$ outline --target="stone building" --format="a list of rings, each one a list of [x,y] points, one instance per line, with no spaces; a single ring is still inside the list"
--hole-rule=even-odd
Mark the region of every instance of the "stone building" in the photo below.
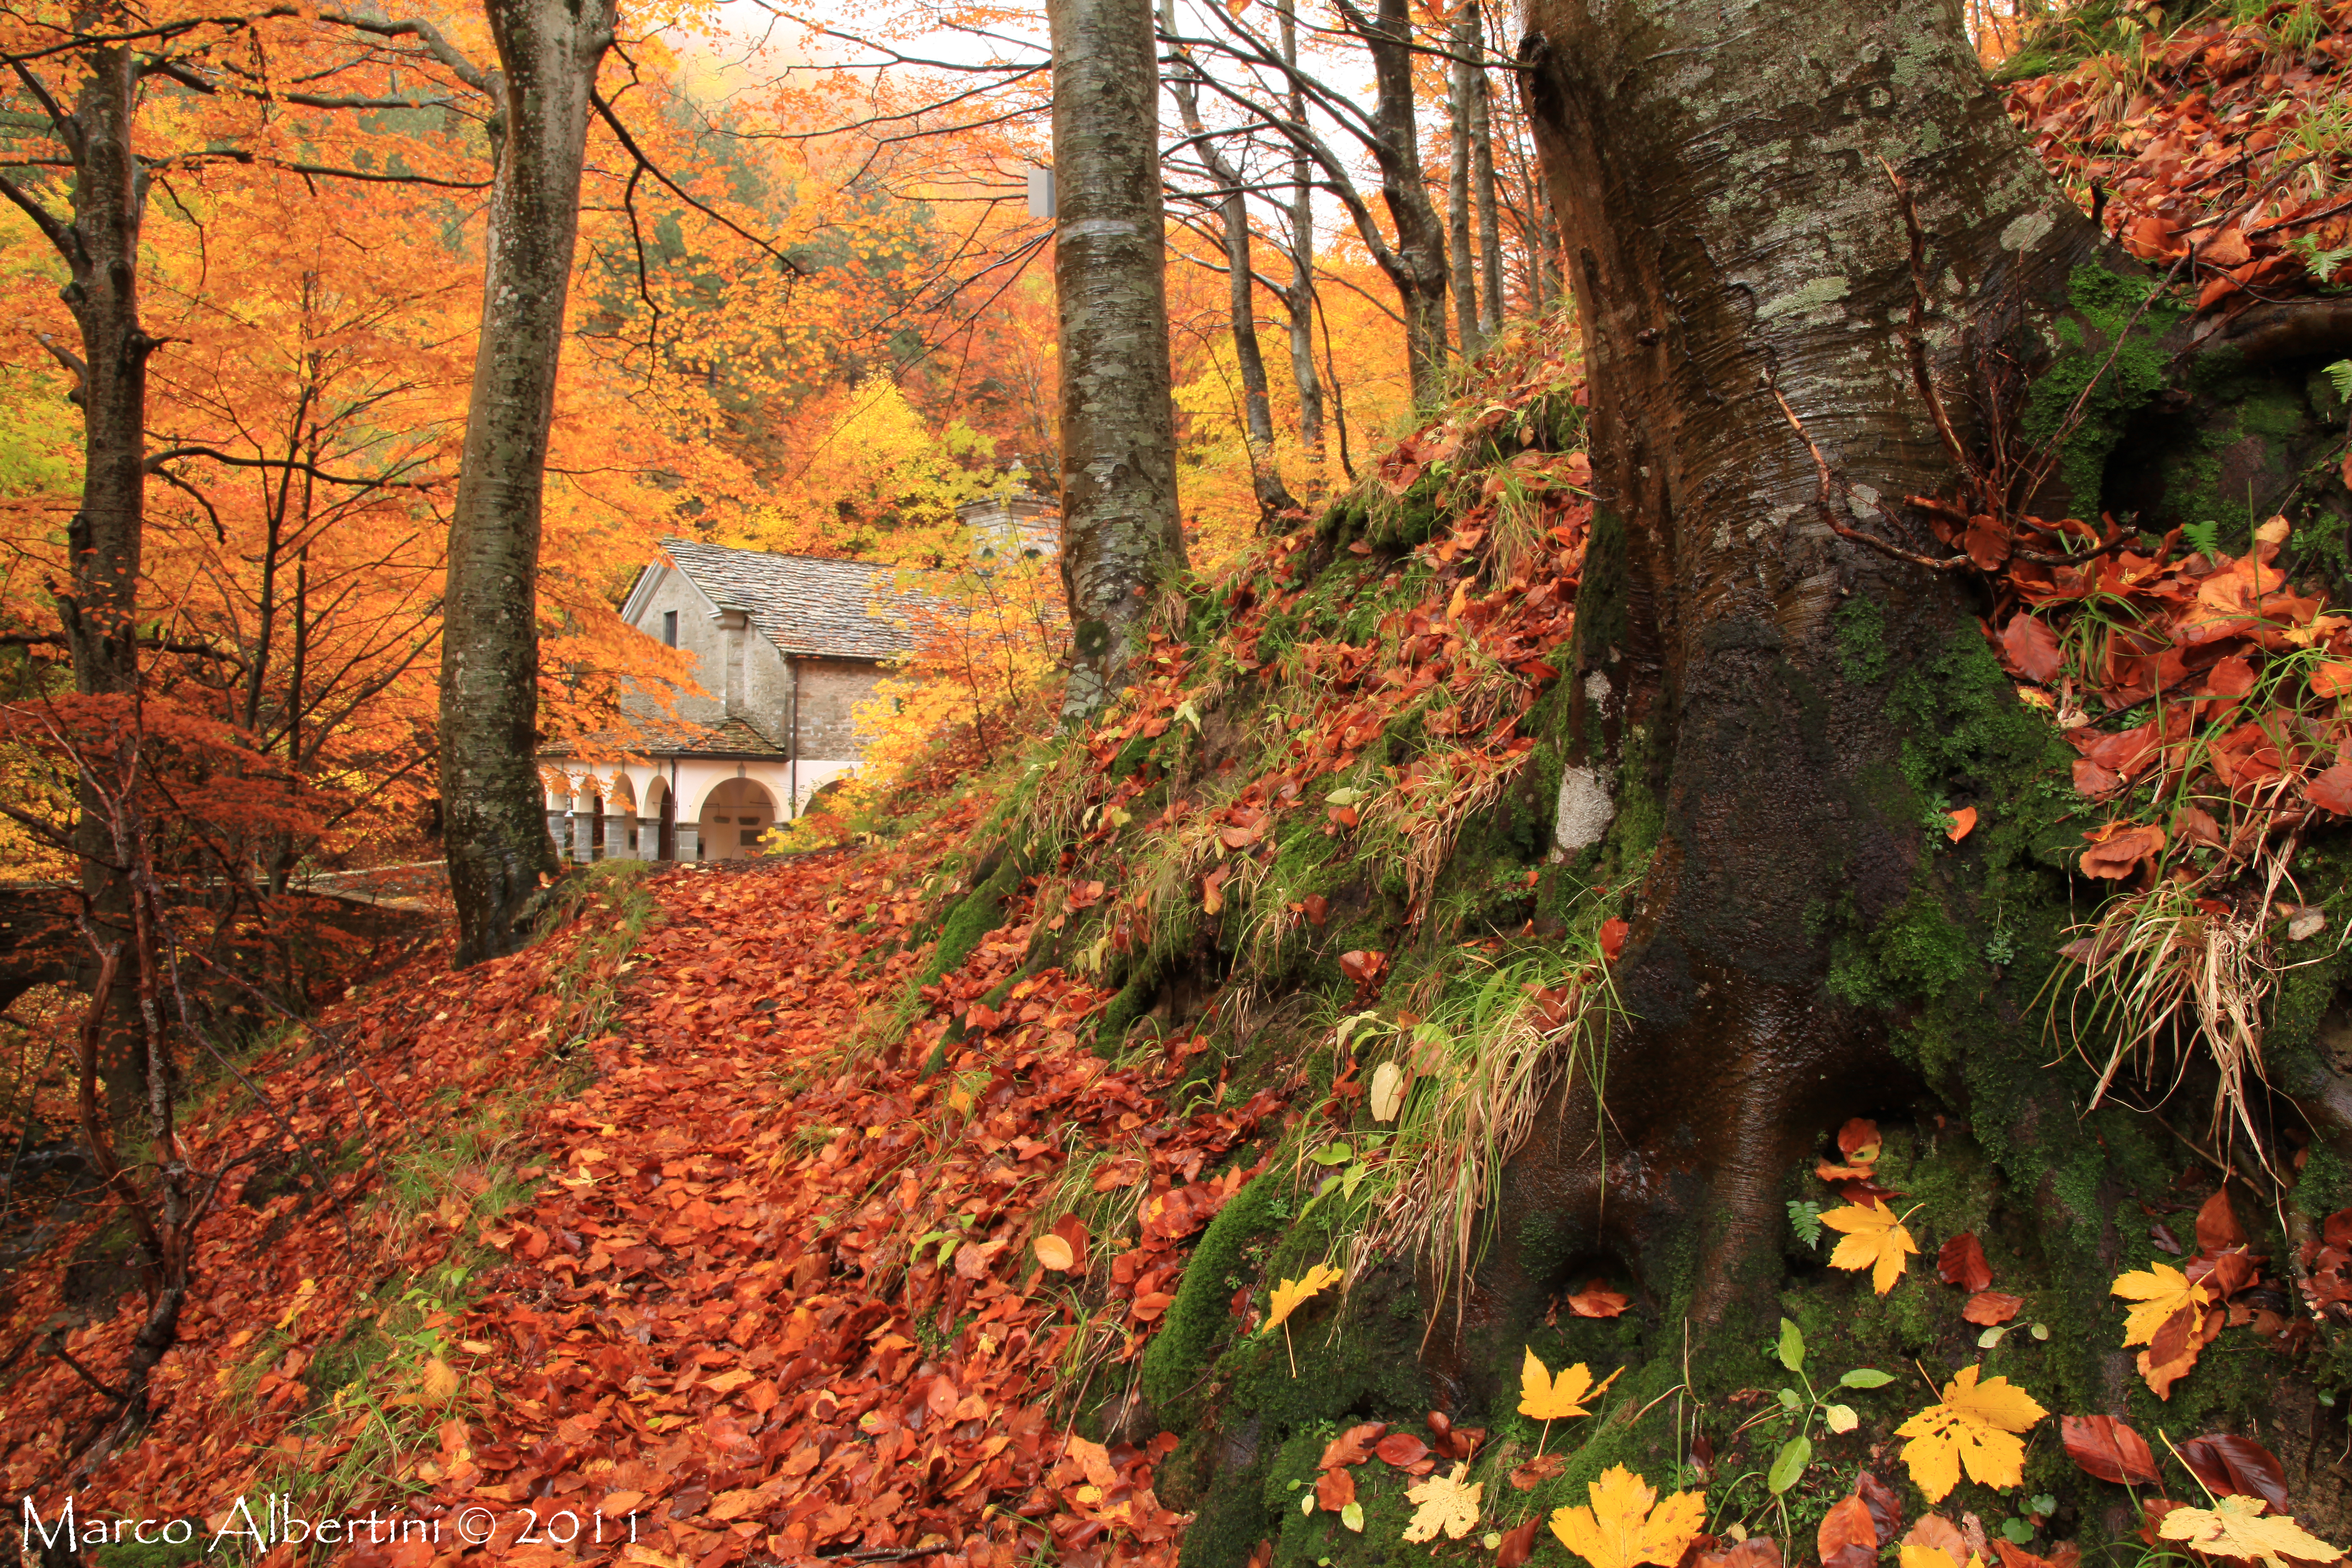
[[[547,748],[540,754],[551,833],[571,858],[722,859],[756,855],[761,834],[803,810],[817,789],[856,769],[863,749],[853,715],[914,644],[905,618],[923,596],[902,587],[898,570],[870,563],[732,549],[684,539],[665,541],[666,560],[644,568],[623,605],[622,615],[637,631],[692,654],[702,696],[679,698],[670,711],[649,695],[624,696],[632,729]],[[1057,542],[1053,510],[1032,497],[970,503],[960,511],[977,552],[1052,553]]]

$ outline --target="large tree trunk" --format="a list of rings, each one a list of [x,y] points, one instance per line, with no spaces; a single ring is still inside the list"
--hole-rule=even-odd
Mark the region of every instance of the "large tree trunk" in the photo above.
[[[1132,635],[1150,608],[1149,590],[1185,563],[1178,514],[1164,272],[1163,212],[1157,156],[1157,71],[1151,0],[1055,0],[1048,11],[1054,60],[1053,134],[1059,217],[1055,236],[1061,374],[1061,566],[1073,628],[1074,662],[1063,713],[1073,720],[1096,711],[1124,684]]]
[[[1579,853],[1601,838],[1613,805],[1638,792],[1662,812],[1616,980],[1630,1020],[1607,1082],[1611,1159],[1660,1162],[1685,1176],[1602,1194],[1603,1168],[1582,1131],[1562,1131],[1522,1160],[1511,1198],[1574,1215],[1594,1245],[1636,1258],[1698,1239],[1695,1317],[1704,1325],[1779,1278],[1765,1259],[1784,1230],[1776,1184],[1831,1120],[1888,1080],[1885,1018],[1827,988],[1839,920],[1874,929],[1912,897],[1924,848],[1921,805],[1885,782],[1908,738],[1882,682],[1885,668],[1924,667],[1969,626],[1952,578],[1852,542],[1832,529],[1897,531],[1873,502],[1950,490],[1957,469],[1914,383],[1906,334],[1915,286],[1897,177],[1920,198],[1933,374],[1964,416],[1962,333],[2030,369],[2046,357],[2036,324],[2063,305],[2070,270],[2096,253],[2096,235],[2035,164],[1943,8],[1856,0],[1752,6],[1735,26],[1711,0],[1536,0],[1522,52],[1546,181],[1559,220],[1585,351],[1596,505],[1593,542],[1578,611],[1571,752],[1562,849]],[[1840,645],[1856,616],[1878,627],[1879,652],[1858,663]]]
[[[73,159],[72,222],[61,225],[10,187],[66,261],[70,280],[63,294],[80,331],[80,356],[47,345],[76,375],[84,428],[85,468],[81,501],[68,523],[68,578],[54,595],[77,689],[86,696],[129,697],[139,689],[138,600],[143,527],[146,363],[157,344],[142,329],[138,289],[141,231],[148,177],[132,147],[138,61],[128,46],[79,50],[75,58],[87,70],[70,112],[54,128]],[[131,941],[131,885],[100,797],[83,776],[74,840],[84,904],[101,942],[121,947]],[[145,1058],[136,1014],[126,993],[116,995],[98,1036],[97,1054],[111,1121],[120,1128],[135,1124],[146,1096]],[[86,954],[79,983],[92,984],[97,959]],[[121,26],[110,12],[92,30]]]
[[[499,160],[488,225],[482,325],[448,552],[439,727],[446,853],[460,934],[456,961],[464,965],[514,950],[524,908],[559,864],[546,828],[535,758],[538,665],[536,593],[544,469],[574,247],[586,134],[597,68],[613,37],[613,0],[491,0],[488,13],[503,68],[497,85]]]

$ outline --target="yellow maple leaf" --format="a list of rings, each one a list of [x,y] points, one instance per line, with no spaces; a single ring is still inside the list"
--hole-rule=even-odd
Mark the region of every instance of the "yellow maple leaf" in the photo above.
[[[1843,1234],[1830,1258],[1832,1266],[1848,1270],[1873,1269],[1874,1292],[1885,1295],[1906,1270],[1907,1256],[1918,1251],[1909,1233],[1884,1204],[1873,1198],[1867,1205],[1850,1205],[1820,1214],[1821,1224]]]
[[[1939,1502],[1958,1484],[1963,1466],[1971,1479],[1994,1488],[2012,1488],[2021,1482],[2023,1446],[2018,1437],[2048,1414],[2027,1394],[1999,1375],[1979,1383],[1980,1367],[1964,1367],[1944,1389],[1940,1402],[1917,1412],[1895,1432],[1907,1440],[1901,1456],[1915,1482],[1930,1502]]]
[[[1563,1545],[1598,1568],[1629,1568],[1645,1563],[1671,1568],[1705,1526],[1706,1508],[1704,1494],[1680,1491],[1656,1502],[1656,1493],[1641,1477],[1620,1466],[1609,1468],[1587,1488],[1591,1506],[1562,1507],[1552,1513],[1549,1527]]]
[[[2163,1323],[2184,1310],[2207,1304],[2211,1299],[2204,1284],[2190,1282],[2181,1271],[2158,1263],[2145,1270],[2127,1272],[2113,1281],[2112,1295],[2140,1303],[2130,1310],[2126,1321],[2125,1347],[2149,1344]]]
[[[1422,1542],[1433,1540],[1442,1529],[1448,1540],[1461,1540],[1478,1522],[1483,1483],[1465,1484],[1466,1461],[1456,1463],[1450,1476],[1433,1475],[1407,1489],[1406,1497],[1418,1506],[1402,1536],[1406,1542]]]
[[[1586,1402],[1600,1396],[1623,1370],[1620,1368],[1594,1385],[1589,1367],[1582,1362],[1573,1364],[1553,1377],[1529,1347],[1526,1352],[1522,1372],[1522,1395],[1517,1408],[1519,1413],[1542,1421],[1590,1415]]]
[[[2176,1507],[2165,1515],[2158,1530],[2163,1538],[2186,1542],[2193,1551],[2215,1557],[2259,1558],[2270,1568],[2289,1568],[2284,1558],[2312,1563],[2337,1562],[2345,1552],[2305,1531],[2288,1515],[2263,1517],[2263,1500],[2231,1494],[2218,1499],[2214,1510]]]
[[[1899,1548],[1899,1568],[1985,1568],[1981,1558],[1971,1552],[1964,1565],[1952,1553],[1944,1548],[1905,1542]]]
[[[1318,1264],[1309,1268],[1303,1279],[1280,1280],[1272,1291],[1271,1314],[1265,1326],[1268,1330],[1283,1325],[1296,1309],[1343,1278],[1341,1272],[1335,1268]]]

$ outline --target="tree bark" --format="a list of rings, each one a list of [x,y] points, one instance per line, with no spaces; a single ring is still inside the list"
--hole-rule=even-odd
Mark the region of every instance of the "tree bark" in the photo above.
[[[1612,1158],[1669,1159],[1696,1179],[1609,1192],[1587,1137],[1563,1132],[1520,1163],[1514,1196],[1570,1212],[1627,1258],[1699,1235],[1697,1319],[1709,1322],[1777,1271],[1750,1266],[1778,1244],[1778,1177],[1857,1090],[1890,1072],[1883,1016],[1832,997],[1830,934],[1804,910],[1845,908],[1872,926],[1910,897],[1923,845],[1918,808],[1873,784],[1907,741],[1879,683],[1842,657],[1833,616],[1860,605],[1876,619],[1893,668],[1927,662],[1969,624],[1951,578],[1849,542],[1832,527],[1889,529],[1873,500],[1948,490],[1958,470],[1914,385],[1905,329],[1915,297],[1905,215],[1886,162],[1920,200],[1931,368],[1970,440],[1962,335],[2030,370],[2047,357],[2038,323],[2063,305],[2069,270],[2097,253],[2097,236],[2032,159],[1958,31],[1939,5],[1771,0],[1731,22],[1709,0],[1534,0],[1522,55],[1550,205],[1559,218],[1589,376],[1596,518],[1577,620],[1570,769],[1562,792],[1613,804],[1638,788],[1664,813],[1616,978],[1630,1022],[1607,1085]],[[1607,809],[1590,814],[1570,853],[1598,841]]]
[[[1199,112],[1196,68],[1180,45],[1171,44],[1178,59],[1169,81],[1183,128],[1223,195],[1216,203],[1227,277],[1229,322],[1243,393],[1244,441],[1262,531],[1276,531],[1276,519],[1297,509],[1276,463],[1268,378],[1257,330],[1250,226],[1244,174],[1220,149]],[[1172,0],[1161,0],[1162,26],[1172,40],[1176,32]]]
[[[1294,153],[1286,248],[1290,277],[1282,296],[1286,310],[1289,358],[1298,400],[1298,433],[1302,443],[1320,471],[1323,435],[1322,391],[1314,359],[1314,226],[1310,162],[1303,151]],[[1279,46],[1283,58],[1294,72],[1297,67],[1296,0],[1281,0],[1278,8]],[[1306,115],[1305,94],[1294,84],[1287,101],[1292,121],[1303,124]]]
[[[1466,61],[1475,38],[1475,18],[1465,6],[1449,32],[1448,45],[1455,58],[1449,62],[1447,228],[1449,269],[1458,346],[1464,361],[1475,359],[1483,349],[1476,255],[1471,238],[1471,195],[1473,70]]]
[[[146,364],[157,343],[143,331],[138,289],[141,232],[148,178],[133,147],[139,63],[131,47],[91,45],[71,56],[86,72],[68,112],[39,90],[72,166],[71,222],[60,220],[16,184],[0,178],[0,191],[32,220],[65,262],[69,280],[61,294],[79,329],[79,356],[43,338],[44,346],[75,375],[84,430],[85,468],[81,500],[67,526],[68,581],[51,587],[79,694],[128,699],[139,690],[138,600],[143,527]],[[130,942],[131,888],[99,794],[87,773],[80,781],[73,841],[85,909],[106,941],[119,944]],[[116,995],[96,1037],[99,1070],[107,1087],[109,1115],[117,1126],[131,1125],[146,1096],[145,1054],[128,993]],[[106,10],[85,19],[89,31],[105,33],[123,26],[121,14]],[[95,978],[85,967],[78,981],[88,987]],[[30,67],[18,66],[20,77],[34,85]]]
[[[1375,67],[1375,136],[1370,142],[1381,177],[1383,200],[1394,228],[1395,245],[1372,244],[1373,256],[1398,290],[1405,321],[1411,394],[1416,408],[1433,405],[1443,390],[1448,345],[1446,316],[1449,276],[1444,223],[1428,196],[1421,166],[1412,79],[1412,26],[1407,0],[1380,0],[1376,13],[1369,18],[1351,0],[1339,0],[1342,17],[1369,50]]]
[[[1477,225],[1481,277],[1480,331],[1483,338],[1491,340],[1500,331],[1505,313],[1502,247],[1492,134],[1492,97],[1490,81],[1485,65],[1484,22],[1475,5],[1465,5],[1466,52],[1479,63],[1471,72],[1470,121],[1472,192]]]
[[[1067,721],[1096,712],[1123,685],[1137,625],[1149,611],[1149,589],[1185,563],[1178,514],[1164,272],[1164,222],[1157,153],[1157,68],[1151,0],[1054,0],[1047,10],[1054,59],[1053,135],[1059,214],[1055,258],[1060,334],[1062,573],[1072,626],[1074,662],[1063,711]]]
[[[446,852],[460,933],[456,962],[466,965],[514,950],[526,905],[559,864],[543,821],[543,793],[535,764],[538,664],[536,591],[544,470],[575,239],[586,134],[598,65],[613,38],[614,0],[491,0],[487,10],[502,66],[496,81],[498,164],[490,208],[483,317],[448,552],[439,727]]]

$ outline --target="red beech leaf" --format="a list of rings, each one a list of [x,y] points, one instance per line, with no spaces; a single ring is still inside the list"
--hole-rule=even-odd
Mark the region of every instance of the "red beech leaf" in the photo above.
[[[1381,1438],[1373,1450],[1380,1459],[1394,1468],[1407,1468],[1422,1461],[1429,1453],[1428,1446],[1412,1434],[1398,1432]]]
[[[2234,1214],[2226,1185],[2214,1193],[2200,1208],[2195,1220],[2195,1232],[2200,1252],[2217,1254],[2246,1244],[2249,1238]]]
[[[1966,1321],[1982,1326],[1994,1326],[2010,1321],[2023,1306],[2023,1298],[1986,1289],[1972,1296],[1963,1308],[1962,1316]]]
[[[1531,1556],[1538,1525],[1542,1521],[1540,1514],[1531,1516],[1518,1526],[1505,1533],[1497,1550],[1496,1568],[1520,1568]]]
[[[1860,1495],[1850,1496],[1832,1506],[1817,1530],[1817,1549],[1824,1568],[1828,1568],[1834,1555],[1843,1548],[1858,1547],[1865,1552],[1865,1563],[1874,1560],[1878,1545],[1877,1531],[1867,1503]]]
[[[1937,1270],[1939,1278],[1947,1283],[1974,1293],[1984,1291],[1991,1283],[1992,1274],[1980,1242],[1973,1232],[1954,1236],[1945,1243],[1938,1255]]]
[[[1383,1423],[1368,1423],[1350,1427],[1328,1445],[1318,1463],[1318,1468],[1326,1469],[1367,1462],[1372,1456],[1370,1446],[1386,1428]]]
[[[2215,1493],[2261,1497],[2273,1513],[2285,1514],[2291,1511],[2284,1470],[2278,1460],[2263,1446],[2249,1438],[2228,1435],[2206,1435],[2178,1445],[2180,1458]]]
[[[2160,1480],[2156,1462],[2148,1444],[2128,1425],[2107,1415],[2069,1416],[2061,1416],[2062,1437],[2066,1453],[2083,1470],[2097,1479],[2128,1486],[2153,1485]]]
[[[1856,1492],[1869,1508],[1877,1533],[1877,1546],[1883,1548],[1896,1538],[1902,1528],[1902,1510],[1899,1499],[1893,1489],[1866,1470],[1859,1473],[1856,1479]]]

